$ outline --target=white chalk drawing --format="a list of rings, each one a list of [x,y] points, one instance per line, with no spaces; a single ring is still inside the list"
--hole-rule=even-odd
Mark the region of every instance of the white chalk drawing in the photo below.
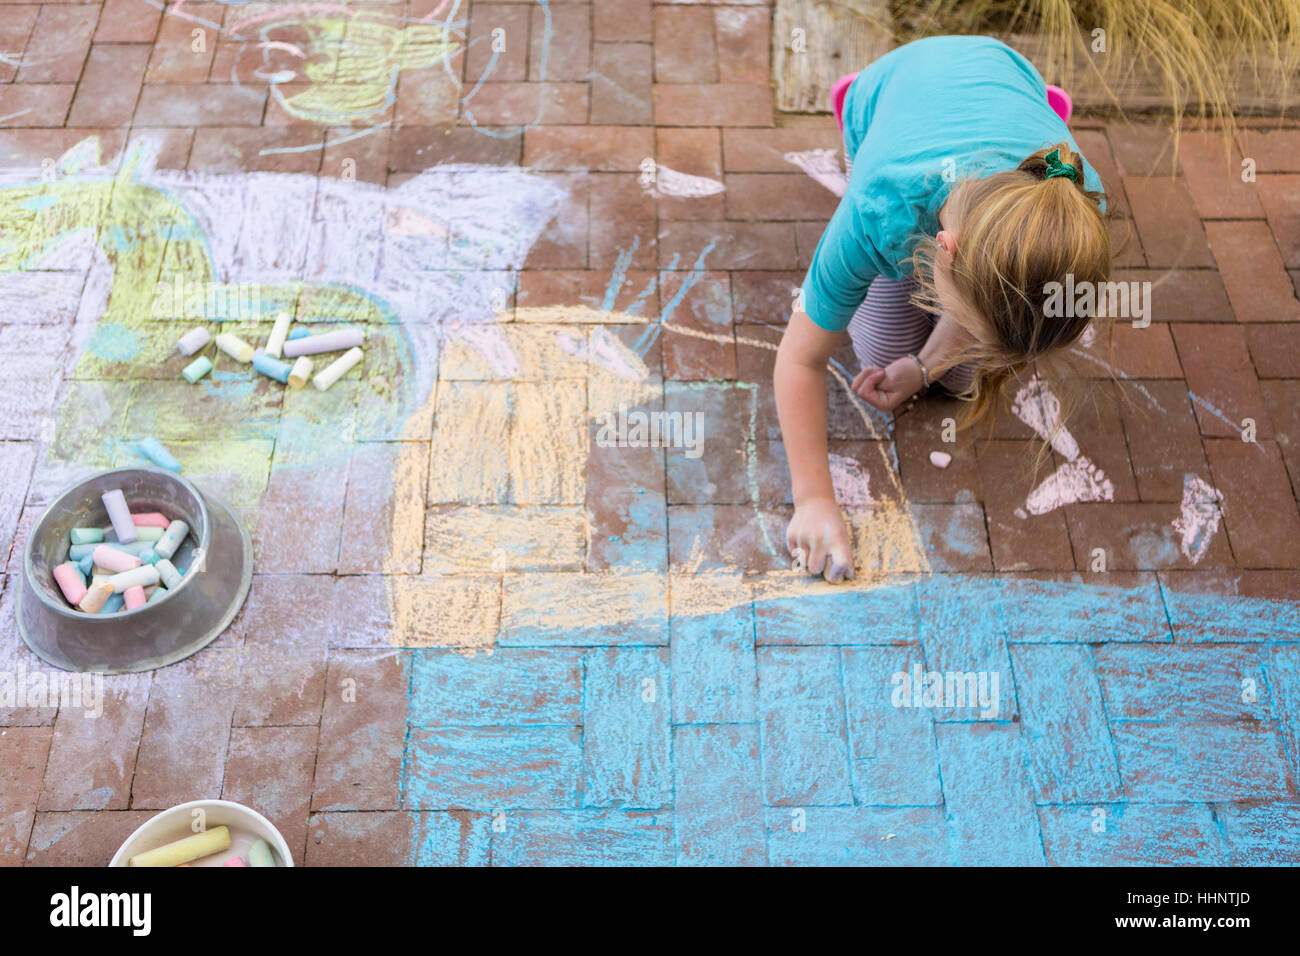
[[[841,168],[840,159],[835,150],[829,149],[813,149],[785,153],[783,158],[800,169],[835,195],[841,197],[846,193],[848,182],[848,177]]]
[[[1013,403],[1013,412],[1044,441],[1049,442],[1054,451],[1067,460],[1028,494],[1024,508],[1015,512],[1021,517],[1044,514],[1068,504],[1114,500],[1114,485],[1101,469],[1083,455],[1076,440],[1061,421],[1061,408],[1059,400],[1041,379],[1036,376],[1016,393]]]
[[[655,163],[653,176],[643,176],[641,180],[643,190],[649,195],[659,198],[701,198],[722,193],[725,188],[723,183],[712,178],[682,173],[661,164]]]
[[[1180,534],[1182,554],[1193,564],[1199,563],[1209,550],[1222,518],[1222,497],[1220,492],[1202,479],[1192,474],[1185,474],[1180,516],[1173,521],[1172,528]]]

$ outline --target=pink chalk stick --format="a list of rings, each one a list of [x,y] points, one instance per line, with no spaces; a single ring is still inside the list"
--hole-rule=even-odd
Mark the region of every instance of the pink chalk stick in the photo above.
[[[160,527],[165,529],[170,523],[170,518],[160,513],[155,512],[151,513],[132,513],[132,520],[134,525],[142,527]]]
[[[241,856],[234,856],[225,861],[222,865],[224,867],[247,867],[248,865]]]
[[[101,544],[95,548],[92,554],[94,563],[111,571],[120,573],[141,566],[140,558],[106,544]]]
[[[53,576],[62,593],[69,603],[75,606],[85,597],[87,589],[84,584],[76,565],[66,562],[54,567]]]
[[[343,351],[363,345],[364,335],[359,329],[345,329],[288,340],[283,347],[284,357],[289,358],[335,351]]]
[[[124,607],[128,610],[132,610],[144,605],[147,601],[144,591],[143,586],[137,585],[126,589],[123,593]]]

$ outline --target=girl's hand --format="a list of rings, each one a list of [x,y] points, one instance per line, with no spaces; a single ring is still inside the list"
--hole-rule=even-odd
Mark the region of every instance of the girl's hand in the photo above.
[[[834,499],[818,498],[798,504],[787,530],[787,546],[798,567],[802,561],[803,569],[814,575],[824,575],[827,582],[836,583],[853,577],[853,558],[851,542],[845,522]]]
[[[871,366],[863,368],[855,377],[852,384],[853,391],[870,404],[883,412],[891,412],[921,389],[924,383],[920,368],[910,356],[903,356],[882,369]]]

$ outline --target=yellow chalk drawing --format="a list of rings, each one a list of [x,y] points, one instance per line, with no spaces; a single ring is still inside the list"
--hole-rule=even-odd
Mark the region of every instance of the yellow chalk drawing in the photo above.
[[[240,58],[258,59],[257,76],[269,82],[272,96],[292,117],[306,122],[335,125],[363,121],[381,114],[395,102],[399,73],[445,64],[463,48],[463,42],[442,24],[422,22],[408,23],[389,15],[335,8],[329,13],[317,13],[315,7],[306,6],[237,19],[226,27],[228,33],[245,39]],[[458,90],[457,76],[448,68],[445,81]]]
[[[891,485],[875,491],[873,504],[845,510],[856,544],[856,579],[839,585],[816,582],[793,570],[749,575],[744,569],[654,571],[632,567],[589,572],[584,567],[592,526],[585,508],[588,427],[602,411],[663,402],[663,384],[650,378],[638,353],[615,336],[603,335],[604,361],[571,345],[622,326],[648,326],[644,317],[577,306],[521,309],[449,334],[443,347],[438,388],[426,401],[434,423],[432,468],[429,477],[425,573],[468,576],[480,589],[484,573],[496,573],[502,582],[501,630],[538,629],[577,633],[643,625],[659,616],[717,614],[744,603],[847,590],[866,590],[931,571],[899,479],[880,442],[874,442]],[[407,633],[428,634],[436,610],[420,606],[418,596],[427,585],[419,577],[391,573],[385,577],[395,644],[404,645]],[[395,478],[395,501],[424,500],[425,489],[414,484],[419,471],[413,461]],[[464,631],[439,628],[447,647],[482,648],[481,626]],[[730,340],[685,327],[663,324],[664,333]],[[775,343],[737,336],[740,347],[775,349]],[[412,456],[421,434],[413,430],[403,436]],[[862,404],[854,403],[867,429],[878,438]],[[849,382],[836,371],[837,386],[848,390]],[[767,518],[754,503],[755,520]],[[784,549],[783,537],[768,546]],[[586,407],[578,399],[585,384]]]

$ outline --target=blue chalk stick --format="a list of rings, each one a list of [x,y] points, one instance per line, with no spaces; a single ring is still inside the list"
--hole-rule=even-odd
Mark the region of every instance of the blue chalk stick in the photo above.
[[[154,437],[146,437],[137,443],[138,450],[149,460],[160,467],[178,474],[183,470],[180,462],[163,446]]]
[[[308,328],[301,326],[296,326],[288,334],[287,339],[298,339],[312,334]]]
[[[124,604],[124,596],[120,593],[113,593],[107,600],[103,606],[97,613],[104,614],[115,613],[123,608]]]
[[[90,543],[69,546],[69,560],[78,562],[90,556],[99,545],[95,543]]]
[[[88,554],[77,561],[79,570],[83,577],[87,579],[91,575],[94,563],[93,556]]]
[[[168,593],[165,587],[158,586],[151,596],[149,598],[147,603],[151,604],[162,599]]]
[[[263,374],[282,383],[287,383],[288,378],[291,368],[290,364],[272,357],[262,350],[257,350],[254,354],[252,362],[254,369]]]
[[[151,565],[156,563],[159,558],[159,556],[151,546],[150,548],[143,550],[138,556],[143,564],[147,564]]]

